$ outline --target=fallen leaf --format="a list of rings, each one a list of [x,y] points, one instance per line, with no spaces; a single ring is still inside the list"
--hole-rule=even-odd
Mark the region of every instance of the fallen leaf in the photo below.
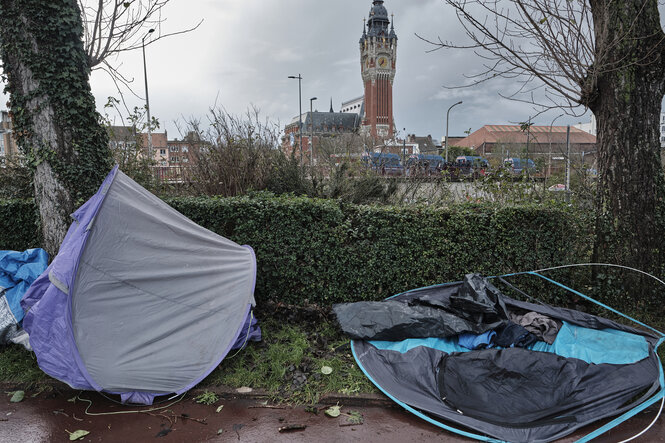
[[[216,410],[216,413],[222,412],[220,411],[223,409],[224,405],[220,405]]]
[[[363,416],[359,411],[353,410],[348,412],[347,417],[347,422],[351,424],[363,424],[364,421]]]
[[[330,417],[336,418],[337,416],[338,418],[341,413],[341,407],[338,405],[334,406],[332,406],[329,408],[325,410],[325,414]]]
[[[249,387],[240,387],[239,389],[238,387],[236,391],[239,393],[248,393],[252,392],[253,389]]]
[[[82,438],[90,433],[89,431],[83,430],[76,430],[76,431],[69,433],[69,439],[70,441],[74,441]],[[67,429],[66,432],[68,432]]]
[[[325,374],[323,375],[328,375],[332,373],[333,371],[333,369],[329,366],[323,366],[321,369],[321,373]]]
[[[220,435],[225,431],[221,428],[217,430],[217,435]]]
[[[13,392],[10,402],[15,403],[21,402],[24,398],[25,394],[24,391],[21,390]]]

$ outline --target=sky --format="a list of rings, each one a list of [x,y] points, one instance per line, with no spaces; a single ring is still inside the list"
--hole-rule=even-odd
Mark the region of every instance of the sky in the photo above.
[[[372,4],[371,0],[172,0],[163,11],[162,33],[176,32],[204,21],[196,31],[163,39],[145,47],[151,113],[168,132],[169,139],[178,138],[187,120],[198,120],[205,124],[210,107],[223,107],[232,114],[241,114],[253,105],[282,128],[298,115],[298,81],[287,77],[302,74],[302,111],[309,111],[309,97],[319,97],[314,103],[314,110],[328,111],[332,100],[334,110],[339,112],[341,102],[363,95],[358,40]],[[417,37],[416,33],[426,38],[452,40],[461,35],[461,30],[453,11],[441,0],[386,0],[384,4],[389,13],[394,13],[394,25],[398,38],[396,75],[393,87],[395,123],[400,135],[404,132],[421,136],[429,134],[440,141],[446,130],[446,111],[454,102],[464,101],[450,112],[449,136],[461,135],[468,130],[474,131],[487,124],[515,124],[529,119],[535,112],[530,105],[500,98],[498,93],[511,87],[508,80],[502,79],[471,88],[451,89],[445,87],[465,84],[465,75],[478,71],[481,61],[471,50],[432,51],[432,46]],[[121,54],[116,62],[125,76],[134,79],[133,88],[140,98],[124,92],[130,107],[144,105],[143,58],[140,50]],[[104,71],[92,71],[91,85],[100,113],[109,96],[119,97],[114,84]],[[557,125],[574,124],[591,120],[589,113],[581,117],[562,116],[555,121]],[[534,124],[548,126],[562,111],[552,111],[536,117]]]

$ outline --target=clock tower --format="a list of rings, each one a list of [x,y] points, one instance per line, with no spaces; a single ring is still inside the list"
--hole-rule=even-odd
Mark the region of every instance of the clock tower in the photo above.
[[[395,74],[397,38],[394,29],[382,0],[374,0],[369,15],[367,23],[363,25],[363,33],[360,41],[361,71],[364,84],[364,103],[365,111],[361,131],[374,137],[385,138],[392,138],[394,134],[393,103],[392,87]]]

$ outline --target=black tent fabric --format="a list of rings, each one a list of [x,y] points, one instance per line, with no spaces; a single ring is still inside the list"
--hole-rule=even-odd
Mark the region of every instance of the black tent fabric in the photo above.
[[[364,302],[335,305],[333,309],[342,330],[354,339],[352,345],[358,364],[374,383],[392,398],[437,421],[452,422],[498,439],[519,442],[546,442],[560,438],[594,421],[623,413],[645,401],[660,389],[660,361],[655,351],[658,336],[580,311],[518,301],[505,296],[487,280],[472,274],[463,282],[409,291],[383,302]],[[534,339],[525,347],[494,347],[488,349],[468,350],[458,343],[460,334],[476,334],[505,328],[511,323],[509,314],[533,312],[550,317],[563,325],[552,345]]]

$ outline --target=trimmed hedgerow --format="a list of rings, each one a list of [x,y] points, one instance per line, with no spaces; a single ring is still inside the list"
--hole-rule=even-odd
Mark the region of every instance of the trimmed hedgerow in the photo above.
[[[564,208],[547,208],[532,206],[500,207],[493,205],[461,205],[454,208],[361,206],[343,204],[337,201],[261,195],[228,199],[189,198],[168,200],[169,204],[201,225],[237,242],[251,245],[255,250],[258,262],[257,299],[299,304],[305,301],[327,305],[335,302],[380,299],[408,289],[460,279],[467,273],[474,272],[490,275],[583,261],[587,261],[592,243],[588,220],[580,214]]]
[[[471,272],[492,275],[588,260],[592,242],[590,221],[582,214],[564,207],[475,205],[466,204],[448,208],[367,206],[350,205],[338,201],[259,194],[251,196],[231,198],[170,198],[166,202],[197,223],[238,243],[251,245],[256,252],[258,264],[256,296],[259,303],[267,300],[292,304],[315,303],[325,305],[343,301],[378,300],[409,289],[459,279]],[[0,248],[24,249],[38,245],[35,210],[30,202],[5,202],[0,205]]]

